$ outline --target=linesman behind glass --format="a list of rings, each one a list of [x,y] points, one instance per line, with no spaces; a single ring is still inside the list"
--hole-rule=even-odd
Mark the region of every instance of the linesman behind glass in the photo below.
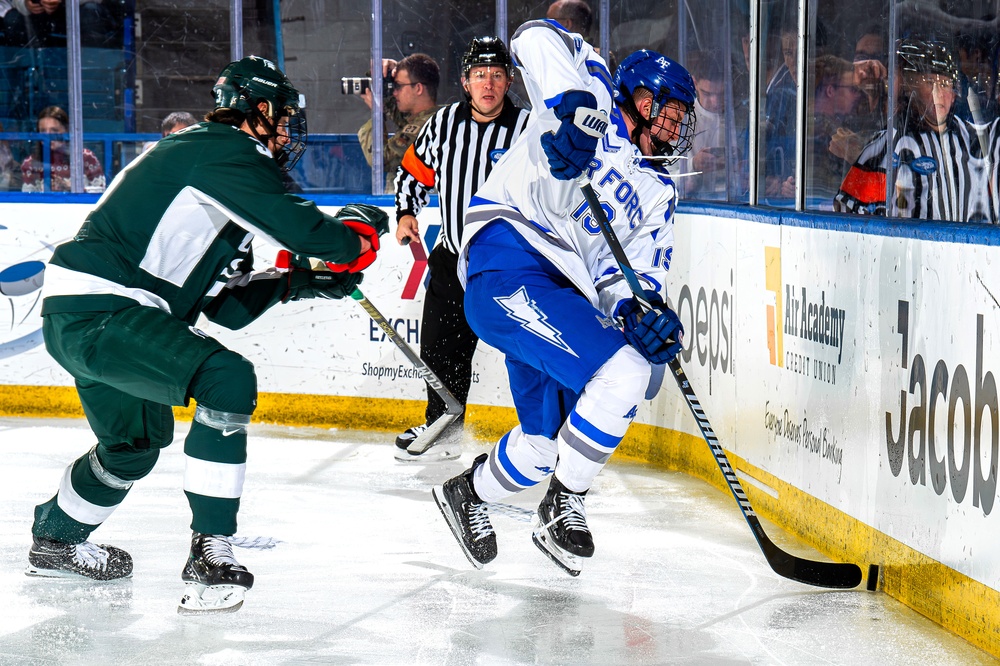
[[[945,44],[908,37],[897,44],[896,53],[899,69],[896,111],[892,128],[879,133],[862,151],[835,196],[834,207],[837,211],[918,219],[966,222],[996,222],[996,204],[987,186],[989,177],[990,128],[979,122],[968,122],[955,115],[959,85],[959,70],[955,59]],[[886,202],[887,176],[891,156],[894,175],[890,199]]]

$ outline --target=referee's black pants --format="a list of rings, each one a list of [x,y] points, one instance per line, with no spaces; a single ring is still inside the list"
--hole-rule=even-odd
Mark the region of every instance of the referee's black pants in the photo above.
[[[464,291],[457,275],[457,256],[439,243],[431,252],[428,259],[430,277],[423,306],[421,330],[420,357],[452,393],[462,405],[466,405],[472,378],[472,361],[479,338],[475,334],[466,321],[464,305]],[[428,400],[426,414],[427,423],[431,423],[445,412],[446,404],[428,385]],[[464,420],[464,412],[459,421]]]

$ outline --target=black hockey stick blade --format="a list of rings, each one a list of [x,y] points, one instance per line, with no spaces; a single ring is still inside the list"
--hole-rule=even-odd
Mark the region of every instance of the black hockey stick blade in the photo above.
[[[406,448],[411,454],[422,454],[433,445],[436,439],[465,409],[462,405],[418,355],[390,324],[375,306],[356,288],[351,295],[362,307],[385,334],[403,353],[413,366],[419,375],[441,398],[446,406],[446,412],[433,423]]]
[[[757,537],[762,550],[768,563],[776,573],[786,578],[809,585],[835,589],[851,589],[861,585],[862,573],[860,567],[851,563],[824,562],[805,559],[791,555],[777,547],[766,535],[756,519],[752,521],[748,520]]]
[[[857,587],[862,582],[861,568],[851,563],[820,562],[797,557],[784,551],[772,542],[763,529],[699,402],[678,360],[674,358],[668,365],[682,394],[698,425],[733,495],[769,565],[775,573],[792,580],[819,587],[845,589]],[[647,310],[651,308],[644,291],[590,183],[583,182],[581,189],[595,219],[636,300]]]
[[[794,556],[782,550],[767,536],[717,438],[679,361],[675,358],[668,364],[669,368],[717,463],[723,476],[769,565],[777,574],[795,581],[819,587],[845,589],[857,587],[862,581],[862,571],[856,564],[815,561]]]

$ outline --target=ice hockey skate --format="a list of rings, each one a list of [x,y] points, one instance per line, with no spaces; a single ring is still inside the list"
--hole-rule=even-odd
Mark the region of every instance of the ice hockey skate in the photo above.
[[[229,538],[224,536],[193,533],[190,554],[181,576],[185,583],[185,592],[178,607],[178,614],[232,613],[240,609],[243,603],[246,590],[253,588],[254,576],[235,560]]]
[[[587,492],[577,493],[569,490],[553,475],[546,494],[538,508],[532,539],[536,546],[557,565],[572,576],[579,576],[584,559],[592,557],[595,549],[592,536],[587,525],[584,498]]]
[[[394,456],[397,461],[427,463],[457,459],[461,454],[460,436],[462,431],[460,426],[451,425],[439,435],[436,441],[422,453],[413,453],[407,449],[416,439],[419,435],[427,430],[429,424],[420,424],[406,430],[396,438]]]
[[[34,536],[32,546],[29,552],[29,566],[25,572],[29,576],[57,578],[87,578],[103,581],[131,577],[133,564],[130,554],[123,550],[112,546],[94,544],[88,541],[77,544],[67,544]]]
[[[484,454],[476,458],[470,469],[438,486],[433,488],[432,493],[453,534],[470,562],[479,570],[497,556],[496,536],[487,513],[487,505],[479,499],[472,486],[473,471],[488,457]]]

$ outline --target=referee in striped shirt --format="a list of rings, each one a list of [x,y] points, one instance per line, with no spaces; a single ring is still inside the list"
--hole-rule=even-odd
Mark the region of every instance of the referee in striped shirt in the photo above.
[[[899,72],[898,81],[900,90],[895,121],[889,130],[883,130],[865,147],[845,178],[834,200],[834,211],[858,214],[962,222],[997,223],[993,190],[988,183],[992,172],[989,133],[992,125],[970,123],[955,115],[955,102],[961,86],[959,66],[950,49],[942,43],[909,37],[898,42],[896,50]],[[886,200],[888,167],[891,159],[895,171],[891,198]]]
[[[477,37],[471,41],[462,59],[462,82],[466,100],[443,107],[425,123],[413,145],[405,153],[396,177],[396,237],[399,242],[420,242],[417,215],[429,201],[432,189],[438,192],[442,219],[441,240],[430,253],[428,261],[430,277],[422,313],[420,356],[462,404],[466,402],[471,384],[472,362],[478,339],[466,322],[463,303],[465,295],[457,276],[457,254],[461,241],[466,210],[472,195],[485,181],[497,160],[514,142],[526,125],[529,112],[515,106],[507,95],[513,77],[513,64],[504,43],[496,37]],[[397,438],[395,457],[399,460],[444,460],[459,457],[461,450],[450,434],[458,431],[454,428],[435,445],[419,455],[412,455],[405,449],[423,429],[444,413],[445,405],[439,396],[428,388],[426,423],[408,429]]]

